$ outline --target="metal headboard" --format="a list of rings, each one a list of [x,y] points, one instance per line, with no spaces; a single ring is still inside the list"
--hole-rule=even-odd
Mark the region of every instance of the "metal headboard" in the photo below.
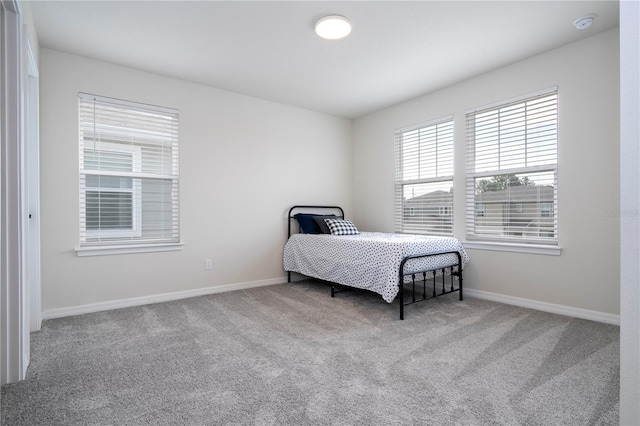
[[[320,214],[322,211],[331,210],[340,212],[338,216],[342,219],[345,218],[344,214],[344,210],[339,206],[329,206],[307,205],[297,205],[289,208],[288,219],[288,239],[291,235],[291,223],[294,219],[294,210],[295,214],[300,213],[316,213]]]

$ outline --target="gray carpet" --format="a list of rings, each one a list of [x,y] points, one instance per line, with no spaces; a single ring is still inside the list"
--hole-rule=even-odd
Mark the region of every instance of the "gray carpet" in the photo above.
[[[26,381],[2,387],[2,425],[495,425],[618,425],[619,359],[619,327],[556,315],[470,298],[460,303],[455,294],[408,307],[405,321],[397,320],[397,304],[389,305],[378,296],[360,292],[341,293],[331,300],[326,286],[315,283],[298,283],[252,289],[164,303],[45,321],[42,330],[32,335],[32,357]]]

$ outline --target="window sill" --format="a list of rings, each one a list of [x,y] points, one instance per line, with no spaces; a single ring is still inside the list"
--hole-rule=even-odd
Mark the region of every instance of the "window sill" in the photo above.
[[[468,241],[463,243],[464,249],[472,249],[509,252],[534,254],[558,256],[561,254],[562,249],[557,246],[536,245],[530,244],[500,243],[494,242],[488,242]]]
[[[102,246],[76,248],[76,252],[78,257],[90,256],[113,255],[125,254],[158,252],[175,251],[183,250],[183,243],[179,243],[144,244],[136,245]]]

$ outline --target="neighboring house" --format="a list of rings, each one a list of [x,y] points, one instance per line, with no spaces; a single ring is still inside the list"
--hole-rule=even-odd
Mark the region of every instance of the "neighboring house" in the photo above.
[[[496,191],[487,191],[476,195],[475,218],[476,232],[484,234],[539,237],[554,237],[554,192],[553,187],[544,185],[529,185],[527,186],[515,186]]]
[[[451,235],[453,231],[452,227],[453,209],[453,193],[440,190],[438,190],[407,199],[403,200],[403,230],[409,232],[417,232],[429,234],[444,234]]]
[[[527,186],[513,186],[507,189],[483,192],[476,196],[475,217],[476,232],[489,235],[544,237],[554,237],[554,202],[553,187],[544,185],[529,185]],[[403,229],[407,232],[417,232],[429,234],[451,234],[453,217],[453,192],[438,190],[403,200]]]

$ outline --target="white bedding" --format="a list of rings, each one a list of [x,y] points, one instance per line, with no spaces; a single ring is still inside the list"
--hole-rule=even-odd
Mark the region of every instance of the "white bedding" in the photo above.
[[[398,292],[398,277],[401,260],[408,255],[434,253],[450,251],[457,251],[462,255],[463,264],[468,262],[469,258],[459,240],[449,237],[433,237],[416,235],[383,233],[363,232],[357,235],[337,236],[326,234],[293,234],[285,245],[284,256],[284,269],[319,279],[372,291],[381,295],[385,301],[392,303]],[[444,256],[436,256],[408,261],[404,272],[430,270],[445,267],[457,262],[457,257],[454,253]]]

